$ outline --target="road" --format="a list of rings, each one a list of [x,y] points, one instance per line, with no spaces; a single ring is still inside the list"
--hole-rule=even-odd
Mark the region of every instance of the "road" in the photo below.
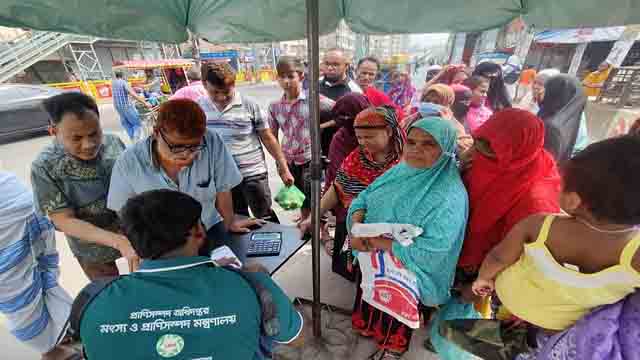
[[[12,143],[0,145],[0,169],[14,173],[24,182],[30,185],[30,165],[40,150],[50,142],[51,138],[45,136]],[[58,233],[56,238],[61,261],[61,271],[60,284],[74,297],[88,282],[79,266],[72,255],[62,234]],[[14,360],[31,360],[39,358],[38,354],[16,341],[9,333],[5,324],[5,318],[0,315],[0,342],[3,346],[3,358]],[[265,109],[271,101],[278,99],[281,93],[276,84],[244,86],[237,88],[241,93],[254,99]],[[122,139],[126,141],[127,137],[119,122],[119,118],[111,104],[100,105],[101,120],[105,133],[115,133]],[[267,155],[269,168],[271,189],[275,193],[281,186],[273,160]],[[274,206],[281,219],[285,221],[292,214],[285,214],[278,207]]]
[[[50,138],[46,136],[7,144],[0,145],[0,167],[8,171],[16,173],[19,178],[28,182],[30,165],[32,161],[43,147],[50,142]],[[271,101],[276,100],[280,95],[280,91],[277,86],[273,84],[267,85],[245,86],[238,88],[242,93],[255,99],[265,109]],[[127,137],[119,123],[119,118],[112,106],[109,104],[100,106],[102,126],[105,132],[118,134],[124,141]]]

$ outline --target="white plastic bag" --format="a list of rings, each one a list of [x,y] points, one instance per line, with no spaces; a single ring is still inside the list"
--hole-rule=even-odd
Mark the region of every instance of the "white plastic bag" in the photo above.
[[[399,242],[404,247],[411,245],[413,243],[413,239],[419,236],[423,233],[423,229],[417,226],[410,224],[378,223],[367,224],[357,223],[352,226],[351,235],[355,237],[374,237],[383,236]]]
[[[420,316],[419,309],[420,293],[416,275],[404,267],[400,260],[395,257],[392,252],[377,250],[370,252],[359,252],[357,260],[361,268],[362,278],[361,287],[363,292],[362,299],[372,306],[388,314],[411,328],[416,329],[420,327]],[[350,235],[356,237],[375,237],[382,236],[398,242],[404,247],[412,245],[414,239],[423,233],[423,228],[410,224],[379,223],[367,224],[358,223],[353,226]]]
[[[363,292],[362,299],[372,306],[384,312],[413,329],[419,328],[420,324],[419,302],[420,294],[417,279],[414,273],[406,269],[400,261],[388,252],[379,250],[371,252],[358,252],[358,259],[362,275],[361,287]]]

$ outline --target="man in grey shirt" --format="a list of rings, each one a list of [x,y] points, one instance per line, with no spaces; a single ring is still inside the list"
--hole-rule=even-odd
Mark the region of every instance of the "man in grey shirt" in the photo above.
[[[258,104],[254,101],[241,95],[235,88],[235,71],[226,63],[203,65],[203,79],[208,95],[197,100],[207,116],[207,127],[221,135],[232,155],[243,177],[243,181],[232,190],[234,207],[234,211],[238,214],[249,216],[249,207],[254,216],[274,222],[279,222],[275,212],[271,209],[272,201],[263,146],[276,161],[280,176],[285,185],[289,186],[293,184],[294,180],[289,170],[286,159],[277,139],[269,129],[265,117]]]
[[[150,190],[163,189],[177,190],[189,194],[202,204],[202,221],[207,231],[208,243],[201,250],[201,255],[208,256],[211,250],[229,240],[228,232],[249,232],[248,227],[263,222],[255,220],[236,220],[233,209],[231,190],[242,181],[242,176],[219,134],[206,129],[204,111],[194,102],[186,99],[170,100],[160,106],[153,134],[146,139],[128,148],[116,162],[113,169],[107,204],[110,209],[119,212],[128,199],[136,195]]]

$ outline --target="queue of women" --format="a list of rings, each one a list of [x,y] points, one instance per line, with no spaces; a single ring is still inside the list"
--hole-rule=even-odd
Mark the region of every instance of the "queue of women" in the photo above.
[[[634,293],[640,285],[640,179],[640,136],[630,135],[589,144],[584,113],[587,100],[579,80],[555,70],[540,71],[534,81],[532,103],[512,105],[499,65],[484,62],[470,72],[463,66],[448,66],[429,78],[423,91],[416,91],[405,76],[399,77],[389,96],[407,115],[401,120],[391,106],[372,107],[365,94],[349,94],[338,100],[333,111],[343,124],[330,149],[332,159],[321,204],[321,213],[335,212],[337,221],[334,245],[330,249],[333,271],[358,284],[352,319],[353,329],[363,336],[373,338],[379,348],[378,358],[399,358],[410,346],[413,329],[387,312],[363,301],[362,274],[371,273],[355,260],[359,253],[391,254],[417,280],[423,324],[430,323],[430,339],[424,345],[444,359],[467,359],[474,355],[486,359],[639,359],[640,300]],[[349,235],[355,223],[413,224],[424,231],[406,247],[389,237],[358,237]],[[621,310],[609,318],[608,326],[593,327],[600,311],[624,303],[633,321]],[[308,232],[309,220],[298,225]],[[609,330],[614,324],[625,332]]]

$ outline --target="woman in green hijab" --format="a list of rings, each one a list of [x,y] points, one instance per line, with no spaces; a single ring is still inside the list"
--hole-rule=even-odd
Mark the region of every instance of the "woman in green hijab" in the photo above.
[[[352,202],[349,212],[347,228],[351,229],[355,223],[390,223],[411,224],[422,228],[423,232],[411,245],[404,247],[397,242],[386,238],[351,238],[353,248],[361,252],[378,251],[392,252],[404,267],[416,275],[420,292],[419,297],[422,305],[434,308],[451,303],[450,292],[456,266],[463,242],[468,214],[468,197],[460,176],[455,157],[457,132],[447,121],[438,117],[429,117],[414,123],[409,129],[402,162],[376,180]],[[412,330],[389,315],[362,301],[362,291],[359,287],[353,317],[354,330],[365,336],[373,336],[384,355],[399,356],[409,348]],[[446,308],[447,315],[465,317],[469,307],[460,304],[454,309]],[[432,331],[432,340],[437,349],[439,343],[437,331]]]

